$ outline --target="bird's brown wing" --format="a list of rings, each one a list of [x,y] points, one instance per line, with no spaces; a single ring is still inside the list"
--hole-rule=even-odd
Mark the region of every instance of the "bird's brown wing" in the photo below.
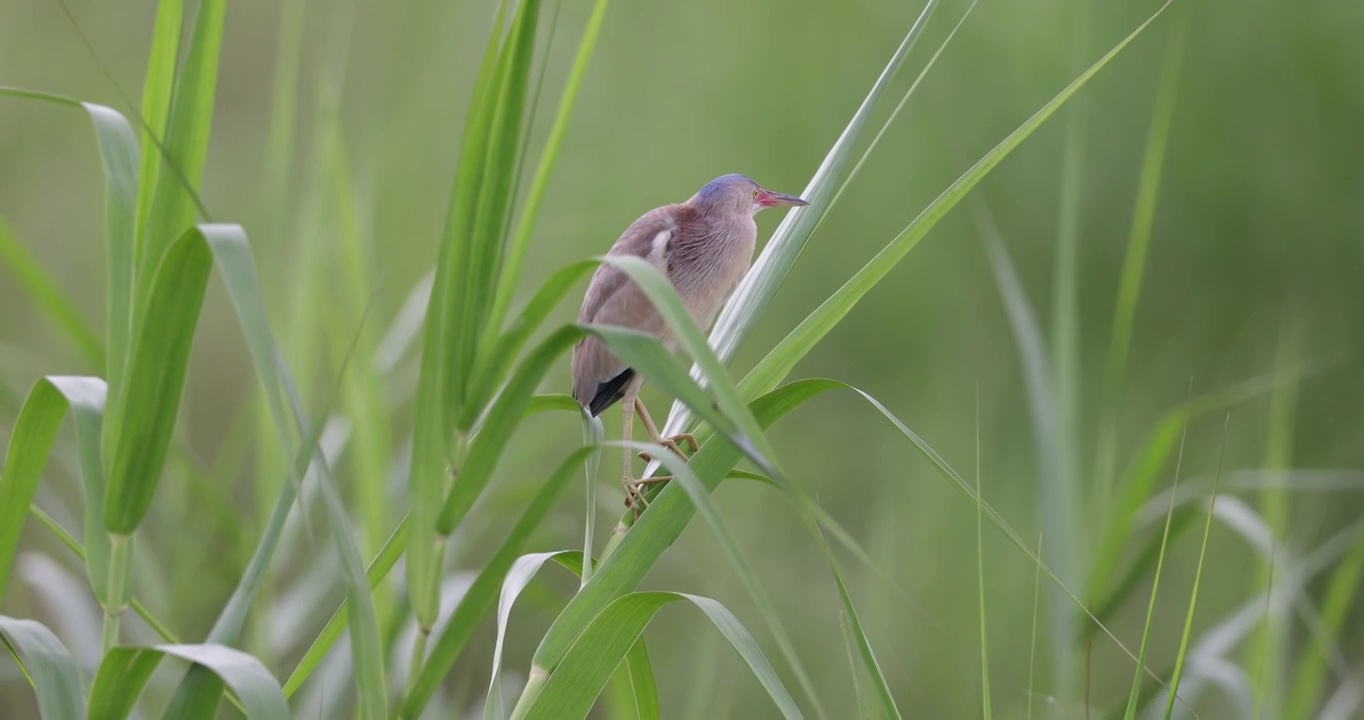
[[[578,317],[578,322],[621,326],[656,334],[661,328],[658,314],[639,288],[617,267],[602,264],[593,274]],[[611,353],[597,338],[589,336],[575,347],[572,360],[573,397],[595,416],[622,398],[634,372]],[[650,211],[631,224],[609,250],[607,255],[629,255],[645,259],[666,272],[665,253],[668,243],[677,227],[677,206],[669,205]]]

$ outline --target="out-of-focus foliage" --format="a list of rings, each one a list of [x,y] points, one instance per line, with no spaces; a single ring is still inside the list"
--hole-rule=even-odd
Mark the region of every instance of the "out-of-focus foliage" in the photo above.
[[[1364,543],[1353,524],[1364,511],[1364,144],[1364,3],[1178,0],[978,186],[796,368],[794,376],[841,379],[874,396],[973,484],[978,436],[981,496],[1044,558],[1073,558],[1072,589],[1130,650],[1140,646],[1150,606],[1147,666],[1168,683],[1189,609],[1213,474],[1225,452],[1180,690],[1201,718],[1233,717],[1258,703],[1262,717],[1313,717],[1346,700],[1364,665],[1358,578]],[[322,451],[350,442],[330,468],[368,563],[405,510],[417,360],[385,335],[436,260],[468,104],[496,3],[430,0],[389,3],[229,1],[201,196],[218,221],[240,223],[249,234],[270,320],[308,413],[331,409],[339,420],[319,431]],[[874,408],[851,393],[824,393],[766,432],[784,474],[866,550],[873,568],[829,535],[841,582],[795,506],[765,483],[728,480],[711,498],[786,630],[822,704],[834,718],[886,705],[862,660],[866,638],[898,710],[908,717],[978,717],[982,712],[979,576],[988,624],[990,704],[996,717],[1063,717],[1120,715],[1133,685],[1134,661],[1043,577],[1038,608],[1032,602],[1036,563],[986,521],[978,569],[975,505]],[[558,268],[604,251],[628,223],[653,206],[682,201],[712,176],[739,171],[778,191],[800,191],[923,6],[891,0],[706,0],[610,3],[531,236],[511,317]],[[981,1],[829,215],[729,368],[736,381],[884,246],[951,182],[1160,6],[1146,0]],[[166,470],[138,534],[129,589],[186,644],[202,642],[240,579],[298,450],[275,442],[232,303],[217,277],[209,282]],[[99,375],[89,332],[71,341],[72,312],[105,338],[105,183],[87,115],[0,96],[0,221],[64,297],[45,307],[0,254],[0,437],[9,438],[25,393],[41,377]],[[0,85],[40,89],[123,111],[134,131],[157,3],[66,3],[98,55],[97,63],[57,1],[8,0],[0,14]],[[446,546],[441,619],[492,559],[507,568],[516,554],[582,547],[583,483],[541,496],[546,478],[582,441],[571,412],[525,419],[482,496]],[[283,683],[346,594],[324,506],[314,490],[307,515],[291,519],[240,643]],[[659,612],[644,632],[663,717],[775,717],[772,700],[709,621],[684,603]],[[43,622],[69,650],[90,686],[100,653],[100,605],[89,595],[82,562],[30,516],[0,614]],[[797,679],[708,524],[693,521],[638,588],[707,596],[734,612],[808,714]],[[1159,91],[1177,11],[1187,23],[1120,392],[1108,398],[1112,327]],[[592,5],[546,0],[537,43],[545,74],[519,182],[525,197]],[[513,706],[538,642],[578,583],[548,572],[523,592],[506,633],[501,684]],[[60,434],[35,501],[56,523],[82,536],[81,449],[69,429]],[[402,696],[415,629],[403,582],[393,573],[373,596],[394,703]],[[498,628],[485,614],[429,708],[481,708]],[[887,96],[896,99],[969,4],[944,0]],[[296,715],[330,717],[355,699],[346,683],[308,681],[290,700]],[[35,697],[14,663],[0,659],[0,706],[36,717]],[[621,509],[615,451],[600,469],[598,549]],[[1149,600],[1184,416],[1189,425],[1158,595]],[[597,705],[612,717],[630,717],[632,681],[622,669]],[[1060,467],[1077,491],[1066,523],[1047,505]],[[170,642],[125,612],[124,642],[150,646]],[[318,677],[349,678],[346,641],[318,665]],[[1074,273],[1073,306],[1052,312],[1058,271]],[[1104,433],[1113,432],[1111,492],[1099,493]],[[573,292],[529,344],[576,316]],[[1075,412],[1051,437],[1042,432],[1057,397]],[[537,392],[567,392],[566,355]],[[1074,262],[1055,261],[1065,222],[1074,225]],[[660,422],[672,398],[651,384],[643,396]],[[168,698],[182,673],[157,673],[148,693]],[[1073,347],[1051,341],[1066,317],[1078,328]],[[1164,693],[1148,676],[1141,697],[1163,712]],[[1079,640],[1058,649],[1057,622],[1070,624]],[[760,243],[781,218],[759,215]],[[615,409],[605,419],[608,440],[620,430]],[[883,101],[870,121],[876,128],[894,105]],[[842,611],[856,604],[856,638]],[[197,3],[186,3],[186,45]],[[1061,203],[1068,177],[1076,204]]]

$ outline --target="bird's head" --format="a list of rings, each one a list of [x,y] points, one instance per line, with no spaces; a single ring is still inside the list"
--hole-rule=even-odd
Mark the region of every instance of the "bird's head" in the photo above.
[[[751,216],[766,208],[780,206],[804,206],[809,203],[798,197],[767,190],[751,179],[741,174],[729,174],[718,177],[706,184],[688,201],[694,205],[712,212],[742,213]]]

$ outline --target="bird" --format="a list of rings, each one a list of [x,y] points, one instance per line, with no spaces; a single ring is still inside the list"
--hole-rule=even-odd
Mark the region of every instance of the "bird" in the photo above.
[[[630,224],[610,248],[607,256],[636,256],[663,271],[697,324],[706,331],[749,268],[757,237],[755,214],[770,207],[802,207],[809,204],[799,197],[765,189],[749,177],[738,173],[722,175],[708,182],[684,202],[665,205],[649,211]],[[594,418],[619,401],[622,405],[624,458],[622,483],[625,489],[625,503],[638,517],[647,503],[642,492],[643,485],[668,481],[672,476],[637,479],[632,474],[631,440],[635,414],[639,416],[652,441],[686,457],[678,442],[686,442],[694,453],[699,449],[693,436],[687,433],[663,439],[638,394],[645,378],[611,352],[600,338],[588,333],[573,349],[571,363],[572,397]],[[579,312],[578,324],[613,325],[643,332],[658,338],[671,353],[677,351],[677,343],[663,318],[642,290],[619,268],[603,262],[592,275]]]

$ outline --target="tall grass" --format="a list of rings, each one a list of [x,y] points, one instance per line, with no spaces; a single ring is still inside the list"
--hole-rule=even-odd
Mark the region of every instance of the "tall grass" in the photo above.
[[[1040,697],[1070,706],[1118,705],[1124,718],[1191,711],[1234,645],[1257,629],[1254,702],[1307,714],[1322,703],[1364,558],[1358,536],[1330,540],[1300,558],[1276,551],[1290,539],[1294,416],[1302,374],[1298,335],[1286,335],[1271,379],[1200,396],[1168,412],[1130,455],[1118,428],[1147,258],[1156,251],[1157,206],[1189,19],[1182,8],[1170,25],[1159,6],[916,212],[895,218],[900,229],[739,377],[728,368],[792,271],[906,107],[977,8],[965,8],[879,127],[871,119],[941,8],[927,1],[805,186],[812,205],[787,214],[707,337],[659,270],[636,258],[594,257],[569,263],[535,283],[539,215],[557,186],[556,161],[574,137],[574,108],[601,62],[596,46],[612,29],[608,0],[586,5],[496,2],[461,108],[443,222],[402,309],[385,318],[376,199],[345,117],[349,54],[362,6],[327,7],[322,57],[304,39],[313,6],[294,0],[281,9],[263,169],[261,233],[209,217],[218,200],[205,190],[229,14],[226,0],[160,0],[153,25],[141,101],[118,109],[33,90],[0,88],[0,100],[84,115],[93,128],[104,181],[105,328],[98,333],[37,253],[0,222],[0,258],[22,292],[80,356],[86,375],[40,375],[13,419],[0,482],[0,601],[43,618],[17,596],[29,515],[74,553],[100,611],[91,665],[39,621],[0,615],[0,632],[43,717],[392,716],[400,717],[585,718],[599,705],[625,717],[660,718],[680,653],[645,632],[661,612],[710,638],[744,674],[726,679],[761,691],[765,713],[785,717],[920,716],[903,695],[916,673],[847,580],[864,573],[907,600],[896,579],[803,483],[801,469],[768,434],[777,422],[832,392],[856,400],[974,513],[974,597],[982,716],[1033,713]],[[1086,432],[1082,394],[1080,233],[1088,123],[1077,113],[1067,127],[1050,343],[988,207],[977,205],[988,253],[1022,363],[1038,468],[1038,542],[1025,542],[981,468],[996,452],[977,386],[973,483],[889,405],[841,380],[789,377],[980,183],[1143,36],[1159,27],[1169,32],[1116,303],[1095,433]],[[603,539],[595,515],[619,497],[600,486],[600,449],[621,447],[587,418],[580,446],[527,463],[516,438],[546,418],[583,418],[572,398],[539,392],[586,335],[596,336],[675,401],[666,431],[693,430],[702,445],[688,460],[650,443],[633,443],[674,479],[650,490],[646,512],[622,512]],[[1269,436],[1261,465],[1274,473],[1259,509],[1218,501],[1223,454],[1210,483],[1181,482],[1160,496],[1156,485],[1178,439],[1174,478],[1184,465],[1184,433],[1201,417],[1269,394]],[[202,463],[185,431],[184,405],[205,360],[194,349],[203,319],[216,310],[215,271],[257,387],[235,412],[225,458]],[[736,478],[790,504],[801,530],[781,543],[814,543],[821,560],[801,569],[805,589],[827,589],[838,616],[791,618],[786,595],[769,589],[771,565],[745,544],[729,493]],[[623,328],[556,324],[567,298],[601,262],[625,271],[664,315],[691,367],[653,338]],[[1258,584],[1273,612],[1204,625],[1200,597],[1215,520],[1270,548]],[[207,559],[226,587],[188,595],[208,608],[189,617],[164,582],[201,557],[157,523],[173,512],[196,542],[195,523],[233,528],[250,557]],[[696,514],[724,560],[707,569],[707,589],[646,587]],[[1020,568],[1034,579],[1026,691],[1014,686],[999,646],[1019,612],[991,592]],[[1157,588],[1181,553],[1197,559],[1177,651],[1162,653]],[[1099,698],[1078,695],[1081,650],[1092,645],[1120,664],[1131,685]],[[838,693],[810,639],[820,623],[842,634],[854,689]],[[543,547],[575,512],[561,498],[585,468],[587,507],[568,550]],[[1290,606],[1321,619],[1296,671],[1282,626]],[[47,468],[65,463],[79,475],[79,513],[47,511],[62,492]],[[222,487],[251,487],[254,513],[203,501]],[[576,576],[564,599],[535,578],[552,562]],[[1208,501],[1198,555],[1178,542],[1199,514],[1182,505]],[[1339,556],[1320,612],[1303,589]],[[558,63],[559,24],[577,29],[571,63]],[[1165,501],[1164,528],[1153,538],[1141,508]],[[1123,623],[1125,611],[1145,600],[1145,626],[1138,637]],[[1077,470],[1092,439],[1097,469],[1089,486]],[[1033,673],[1039,635],[1050,647],[1050,669]],[[511,488],[493,485],[511,467],[532,477]],[[1081,55],[1093,35],[1084,13],[1076,31]],[[491,664],[468,651],[490,633]],[[986,555],[994,536],[1009,542],[1009,556]],[[535,109],[554,94],[558,107],[546,121]],[[528,605],[550,620],[541,628],[526,622]],[[59,437],[69,415],[75,444]],[[905,495],[927,490],[905,478]]]

